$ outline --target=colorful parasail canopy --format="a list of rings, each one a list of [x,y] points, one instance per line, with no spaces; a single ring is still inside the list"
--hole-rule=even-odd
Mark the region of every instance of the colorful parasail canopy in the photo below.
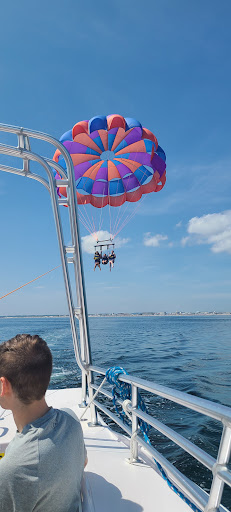
[[[122,205],[125,201],[136,202],[146,193],[161,191],[166,181],[166,157],[155,136],[151,131],[143,127],[138,120],[130,118],[125,118],[120,115],[111,115],[107,116],[97,116],[88,121],[80,121],[69,131],[63,134],[60,140],[69,152],[73,161],[75,174],[78,204],[90,204],[95,207],[101,208],[107,205],[116,207]],[[66,167],[65,162],[59,150],[54,153],[53,159],[63,167]],[[60,187],[59,194],[66,196],[66,187]],[[58,172],[55,179],[60,179]]]

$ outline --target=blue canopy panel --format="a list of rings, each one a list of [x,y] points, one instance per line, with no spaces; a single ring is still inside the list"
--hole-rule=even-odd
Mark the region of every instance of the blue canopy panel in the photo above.
[[[155,145],[154,142],[148,139],[143,139],[143,141],[145,144],[146,149],[147,153],[151,154],[152,153],[153,145],[155,149]]]
[[[73,140],[72,135],[72,129],[66,132],[61,136],[59,140],[61,141],[59,142],[63,142],[68,140],[71,141]]]
[[[93,185],[95,181],[90,178],[86,177],[81,177],[77,185],[77,189],[79,190],[80,189],[90,194],[91,194]]]
[[[102,141],[98,133],[98,131],[95,131],[91,133],[91,138],[104,153],[105,149],[103,145]]]
[[[60,155],[58,160],[58,164],[65,169],[67,168],[65,159]]]
[[[140,166],[134,173],[134,174],[138,180],[141,186],[151,175],[152,177],[153,173],[144,166]]]
[[[130,129],[131,128],[138,127],[142,129],[142,126],[140,122],[135,119],[131,118],[125,118],[126,126],[126,130]]]
[[[166,162],[166,155],[164,151],[161,147],[161,146],[158,145],[157,151],[156,152],[158,155],[159,156]]]
[[[89,131],[91,135],[94,131],[101,130],[107,130],[107,117],[105,116],[94,116],[89,122]]]
[[[110,151],[112,147],[116,136],[117,131],[116,129],[116,133],[110,133],[110,131],[109,129],[108,134],[108,148]],[[111,130],[112,131],[114,131],[114,129]]]
[[[124,188],[123,184],[122,179],[112,179],[114,180],[110,180],[108,184],[109,184],[109,194],[112,195],[120,194],[124,192]]]

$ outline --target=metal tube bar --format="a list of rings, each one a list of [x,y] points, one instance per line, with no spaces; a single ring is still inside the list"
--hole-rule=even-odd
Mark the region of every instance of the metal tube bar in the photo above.
[[[130,458],[131,462],[136,462],[138,459],[138,445],[137,441],[135,437],[136,432],[138,432],[138,418],[136,414],[135,413],[136,407],[137,409],[138,394],[138,390],[136,386],[132,385],[132,391],[131,389],[132,395],[132,407],[130,408],[132,415],[132,436],[130,446]]]
[[[219,470],[217,473],[217,474],[224,482],[225,483],[229,486],[231,487],[231,470],[230,472],[227,468],[226,470]]]
[[[201,398],[195,397],[186,393],[166,387],[161,385],[153,384],[149,381],[146,382],[141,379],[134,377],[129,377],[123,374],[119,376],[119,380],[129,383],[133,383],[142,389],[152,392],[157,395],[168,399],[183,406],[185,406],[200,413],[207,415],[213,418],[221,421],[225,423],[226,422],[231,425],[231,410],[227,407],[216,403],[216,404],[207,400]]]
[[[64,242],[59,211],[58,206],[58,201],[55,187],[54,178],[52,173],[50,170],[50,175],[51,195],[56,227],[59,244],[62,264],[63,269],[66,292],[68,302],[72,334],[73,340],[75,353],[78,364],[82,370],[85,370],[85,365],[79,352],[78,343],[78,337],[75,320],[75,309],[73,304],[73,300],[71,290],[69,275],[67,267],[68,263],[67,264]]]
[[[182,436],[158,420],[153,418],[148,414],[138,409],[132,410],[132,408],[128,407],[128,410],[132,412],[136,416],[142,419],[175,443],[186,451],[200,462],[205,466],[212,471],[213,466],[216,462],[216,460],[204,451]]]
[[[85,356],[84,359],[89,366],[92,362],[90,343],[90,339],[88,319],[85,287],[83,269],[81,247],[79,231],[78,227],[77,210],[78,212],[77,203],[77,199],[76,192],[73,192],[73,188],[75,191],[75,186],[73,165],[72,163],[70,175],[68,173],[68,177],[70,181],[70,187],[68,190],[69,214],[72,213],[70,216],[71,233],[72,237],[72,243],[75,247],[75,257],[74,264],[75,278],[77,286],[77,295],[82,314],[80,319],[82,326],[82,333],[81,342],[83,346]]]
[[[85,288],[80,240],[77,215],[77,201],[74,183],[74,175],[73,164],[67,176],[70,182],[70,186],[67,190],[67,196],[69,207],[69,217],[71,230],[72,244],[75,250],[73,257],[74,270],[75,276],[77,299],[78,297],[79,311],[80,311],[78,316],[79,320],[81,354],[85,367],[92,363],[90,341],[88,318]],[[97,412],[93,401],[90,407],[91,415],[91,425],[97,425]],[[92,372],[88,370],[88,385],[89,399],[92,400],[93,394],[90,385],[93,381],[93,376]],[[74,193],[72,192],[74,187]]]
[[[96,407],[102,411],[106,415],[119,425],[121,429],[122,429],[130,436],[132,435],[132,431],[130,427],[127,425],[121,420],[113,413],[103,405],[96,400],[94,400],[94,403]]]
[[[88,391],[89,399],[91,403],[90,408],[91,417],[91,421],[90,426],[94,426],[98,424],[97,417],[97,412],[95,404],[95,400],[93,400],[93,396],[92,379],[92,372],[88,371],[87,376],[88,387]]]
[[[50,193],[49,185],[47,181],[43,178],[38,175],[30,173],[26,173],[24,170],[20,170],[12,167],[1,164],[0,165],[0,170],[4,171],[5,172],[11,173],[36,180],[37,181],[44,185]],[[1,145],[0,148],[0,153],[2,153],[1,150]]]
[[[186,494],[188,498],[194,502],[198,508],[204,510],[207,503],[207,499],[206,493],[201,494],[201,493],[197,491],[196,487],[178,470],[162,455],[156,450],[152,446],[148,445],[140,436],[137,436],[137,441],[154,459],[158,461],[166,472],[169,479],[173,482],[175,486],[179,488],[182,492]]]
[[[231,425],[231,408],[212,402],[208,400],[192,396],[187,393],[176,390],[141,379],[129,375],[121,374],[118,378],[120,381],[128,383],[137,385],[138,388],[142,389],[154,394],[170,400],[183,406],[196,411],[202,414],[206,415],[229,425]],[[90,366],[90,369],[94,372],[99,373],[105,375],[106,371],[101,368],[93,366]]]
[[[106,374],[106,370],[102,369],[101,367],[97,367],[92,365],[90,365],[89,369],[93,371],[95,373],[101,374],[104,375]]]
[[[231,428],[225,426],[223,430],[216,464],[214,465],[213,474],[214,474],[210,492],[209,500],[206,508],[206,512],[214,512],[219,510],[219,506],[220,504],[224,486],[224,481],[218,473],[221,470],[227,469],[227,465],[229,462],[231,450]]]
[[[47,162],[50,166],[51,167],[52,167],[62,176],[65,181],[66,179],[66,173],[65,171],[58,163],[51,159],[47,158],[44,157]]]
[[[133,408],[128,406],[128,410],[137,418],[141,418],[152,426],[157,430],[162,433],[195,458],[205,466],[212,471],[213,467],[217,460],[211,456],[188,440],[158,420],[153,418],[139,409]],[[104,394],[107,398],[112,399],[112,394],[102,388],[100,392]],[[99,386],[92,385],[93,389],[97,390]],[[122,400],[118,400],[118,404],[122,405]],[[133,429],[131,433],[134,433]]]
[[[80,403],[79,407],[84,408],[87,406],[87,401],[86,403],[87,395],[87,376],[86,372],[82,370],[82,384],[81,401],[81,405]]]

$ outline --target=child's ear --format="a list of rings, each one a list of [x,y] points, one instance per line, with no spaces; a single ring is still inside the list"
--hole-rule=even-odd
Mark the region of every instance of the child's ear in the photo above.
[[[0,377],[0,396],[2,397],[9,393],[9,390],[10,392],[12,388],[10,383],[6,377]]]

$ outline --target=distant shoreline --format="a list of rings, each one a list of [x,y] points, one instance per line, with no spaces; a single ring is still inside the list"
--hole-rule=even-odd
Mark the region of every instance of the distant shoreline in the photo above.
[[[231,316],[231,312],[195,312],[197,313],[189,312],[179,312],[171,313],[162,312],[158,313],[111,313],[88,314],[89,318],[113,318],[136,317],[194,317],[199,317],[204,316],[208,317],[221,316]],[[69,315],[10,315],[0,315],[0,319],[21,319],[25,318],[29,319],[44,318],[69,318]]]

